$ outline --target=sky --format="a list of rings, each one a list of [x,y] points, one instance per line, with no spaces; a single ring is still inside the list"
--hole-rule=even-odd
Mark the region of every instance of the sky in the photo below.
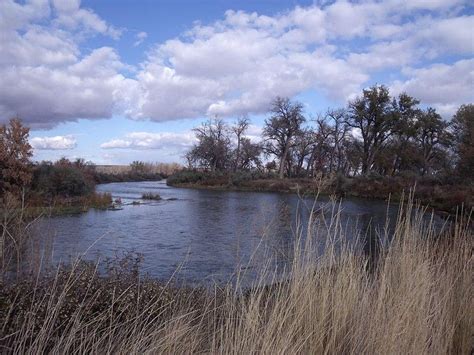
[[[276,96],[285,96],[303,102],[308,118],[314,117],[332,107],[343,107],[365,88],[375,84],[386,84],[394,96],[404,91],[419,99],[424,106],[435,107],[447,120],[461,104],[474,102],[474,8],[471,1],[457,0],[364,1],[196,0],[32,0],[24,1],[0,0],[0,124],[17,115],[31,128],[30,139],[36,161],[80,157],[98,164],[127,164],[134,160],[153,162],[183,162],[183,155],[194,143],[192,129],[211,117],[221,117],[230,123],[245,113],[253,120],[248,135],[258,136],[272,101]]]

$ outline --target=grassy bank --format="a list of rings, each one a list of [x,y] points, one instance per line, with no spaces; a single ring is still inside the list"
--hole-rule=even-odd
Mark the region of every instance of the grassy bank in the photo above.
[[[33,199],[29,201],[29,205],[26,209],[27,213],[33,216],[44,215],[53,215],[72,214],[86,212],[91,208],[95,209],[104,210],[110,207],[112,203],[112,196],[108,193],[99,193],[95,192],[84,196],[80,196],[65,198],[67,197],[58,197],[47,200],[40,200],[36,201]]]
[[[0,207],[0,215],[3,216],[8,215],[12,213],[16,215],[20,214],[27,219],[32,219],[41,216],[54,216],[81,213],[86,212],[92,208],[102,210],[104,210],[110,207],[112,203],[112,196],[108,193],[97,193],[95,192],[84,196],[66,197],[59,197],[47,198],[40,196],[31,196],[23,206],[19,200],[4,201]]]
[[[94,169],[97,174],[114,175],[126,175],[132,173],[140,173],[160,175],[162,177],[167,177],[183,169],[183,167],[176,163],[148,163],[140,161],[135,161],[131,164],[127,165],[95,165]]]
[[[335,194],[339,197],[350,196],[373,199],[390,199],[394,201],[400,201],[408,190],[415,188],[415,199],[435,210],[455,215],[461,205],[468,214],[474,207],[474,186],[449,183],[430,178],[384,177],[375,175],[350,178],[339,176],[334,176],[323,179],[299,178],[279,179],[270,174],[248,173],[237,173],[231,174],[184,171],[168,177],[167,185],[178,187],[201,188],[223,190],[294,193],[313,195],[320,193],[331,195]]]
[[[264,280],[277,277],[269,267],[251,289],[245,290],[230,286],[211,289],[185,288],[140,277],[133,258],[109,267],[108,275],[98,276],[96,265],[78,262],[46,277],[23,277],[16,282],[1,285],[0,300],[0,345],[5,353],[225,353],[296,353],[469,354],[472,349],[474,318],[472,311],[474,307],[472,274],[474,245],[472,232],[463,222],[439,235],[428,225],[421,223],[421,213],[412,214],[409,205],[398,221],[392,243],[382,249],[375,261],[357,248],[344,244],[343,228],[338,228],[337,212],[326,224],[310,219],[308,236],[296,231],[296,244],[287,280],[264,287]],[[312,252],[316,243],[326,242],[325,254],[317,256]],[[330,239],[322,239],[328,232]]]
[[[128,165],[102,165],[94,166],[94,178],[96,183],[127,182],[152,181],[159,181],[183,168],[177,164],[171,164],[159,163],[153,164],[140,161],[135,161]]]
[[[151,173],[139,173],[128,171],[130,172],[116,173],[112,173],[96,172],[94,177],[97,184],[101,184],[105,183],[126,182],[131,182],[152,181],[159,181],[163,179],[162,174],[158,173],[149,172]]]

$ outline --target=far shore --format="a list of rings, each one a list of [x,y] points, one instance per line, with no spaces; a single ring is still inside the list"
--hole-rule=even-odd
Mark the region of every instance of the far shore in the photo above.
[[[473,210],[474,187],[462,185],[443,185],[425,181],[413,181],[401,178],[380,178],[376,179],[365,177],[334,179],[330,181],[310,178],[260,179],[240,181],[236,183],[231,176],[205,177],[193,182],[179,182],[171,176],[166,185],[174,187],[222,191],[259,192],[267,192],[290,193],[311,196],[321,195],[328,196],[334,196],[338,198],[349,197],[400,202],[408,199],[408,195],[412,192],[415,199],[423,205],[431,208],[439,215],[445,217],[454,216],[459,213],[468,214]]]

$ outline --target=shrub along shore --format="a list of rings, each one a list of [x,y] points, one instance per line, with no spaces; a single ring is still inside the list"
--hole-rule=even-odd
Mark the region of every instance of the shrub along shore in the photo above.
[[[256,172],[242,172],[232,173],[188,171],[184,170],[168,177],[167,184],[175,187],[198,188],[239,191],[266,192],[297,193],[304,195],[315,195],[319,194],[334,195],[340,198],[348,196],[372,199],[381,199],[399,202],[410,190],[414,190],[414,198],[422,204],[432,208],[441,214],[455,215],[463,207],[465,213],[470,213],[474,207],[474,186],[449,183],[430,177],[386,177],[375,174],[365,176],[347,177],[340,175],[335,175],[325,178],[291,178],[279,179],[275,174]]]

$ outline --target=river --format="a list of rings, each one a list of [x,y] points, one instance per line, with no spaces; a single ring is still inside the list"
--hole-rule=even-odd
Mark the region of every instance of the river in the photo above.
[[[130,252],[142,255],[141,271],[155,278],[166,280],[173,276],[191,283],[225,282],[230,279],[236,270],[257,269],[256,264],[270,254],[279,263],[285,263],[294,243],[294,233],[297,223],[297,214],[304,225],[308,219],[309,211],[315,202],[313,197],[301,198],[295,194],[219,191],[168,187],[164,180],[156,182],[129,182],[98,185],[97,191],[111,193],[114,199],[121,198],[123,206],[122,210],[110,211],[91,210],[82,214],[55,217],[41,220],[36,227],[40,250],[47,250],[49,256],[42,261],[52,263],[65,262],[79,255],[88,260],[120,257]],[[386,201],[346,198],[340,202],[340,224],[344,227],[346,239],[353,239],[368,235],[366,247],[371,245],[370,238],[386,227],[387,216],[390,220],[389,229],[393,225],[398,209],[397,205],[388,205]],[[316,209],[323,208],[330,216],[333,205],[328,197],[321,197],[315,204]],[[140,198],[144,192],[157,193],[163,198],[159,201],[145,201]]]

